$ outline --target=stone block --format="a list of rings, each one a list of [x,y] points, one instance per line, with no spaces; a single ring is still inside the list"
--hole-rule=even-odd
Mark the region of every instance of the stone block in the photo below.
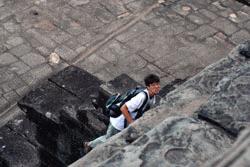
[[[192,8],[190,6],[181,4],[176,4],[178,5],[174,5],[172,8],[175,12],[183,16],[185,16],[192,12]]]
[[[207,165],[204,166],[209,167],[231,167],[248,166],[248,164],[250,164],[249,154],[250,152],[250,133],[249,128],[248,128],[241,133],[239,137],[231,148],[224,153],[218,157],[215,158],[211,161],[205,164]]]
[[[9,37],[6,43],[9,45],[13,46],[12,47],[22,44],[24,41],[22,38],[17,36],[18,37],[13,36],[15,37]]]
[[[81,45],[85,45],[89,43],[93,40],[93,38],[96,34],[86,29],[84,29],[84,31],[80,34],[77,36],[77,40]]]
[[[81,44],[77,41],[78,40],[74,37],[70,39],[63,44],[73,50],[75,50],[80,47],[81,47]]]
[[[8,22],[7,22],[3,24],[4,28],[8,31],[12,33],[16,32],[20,32],[21,30],[21,29],[20,25],[17,24],[12,21]]]
[[[244,23],[244,27],[249,31],[250,31],[250,20]]]
[[[8,100],[9,103],[13,103],[18,100],[19,96],[15,91],[11,91],[3,95],[6,100]]]
[[[77,56],[76,52],[66,46],[62,45],[60,46],[55,49],[55,53],[56,53],[63,59],[67,61],[69,61],[76,57]]]
[[[28,86],[25,86],[21,87],[17,89],[16,88],[16,93],[21,97],[22,97],[29,91],[29,87]]]
[[[44,78],[49,76],[52,72],[52,69],[49,65],[45,64],[46,65],[36,67],[31,70],[30,70],[29,74],[30,73],[32,77],[38,80],[40,80]],[[26,72],[25,74],[27,74]]]
[[[216,77],[210,74],[210,76],[206,76],[208,80],[203,79],[202,83],[206,83],[207,87],[214,87],[215,91],[209,99],[207,104],[200,108],[197,113],[199,117],[206,120],[211,122],[224,129],[229,133],[235,136],[237,136],[241,130],[248,126],[250,121],[249,114],[249,102],[250,94],[249,90],[250,86],[250,69],[249,62],[242,57],[242,61],[244,62],[244,66],[239,66],[237,61],[228,61],[226,65],[227,67],[231,67],[231,73],[226,69],[222,67],[217,69],[217,73]],[[249,42],[248,45],[243,45],[239,47],[232,52],[234,54],[238,54],[245,48],[241,47],[244,46],[249,49]],[[212,78],[218,78],[216,82],[212,82]],[[238,60],[239,62],[241,56],[240,56]]]
[[[120,35],[116,37],[116,39],[122,42],[125,42],[129,40],[130,39],[135,38],[141,34],[150,30],[150,27],[144,23],[140,22],[138,22],[138,23],[131,27],[124,33],[123,33]]]
[[[215,13],[208,11],[210,10],[204,9],[202,9],[198,11],[200,12],[200,13],[208,18],[212,20],[214,20],[218,17]]]
[[[49,78],[50,82],[51,81],[62,88],[65,89],[73,94],[83,101],[88,101],[91,97],[95,97],[97,95],[100,84],[101,86],[102,81],[101,81],[97,78],[89,73],[77,67],[73,66],[70,66]]]
[[[0,65],[7,65],[17,61],[17,58],[15,57],[11,54],[7,52],[6,52],[0,55]]]
[[[0,68],[0,83],[3,83],[10,80],[15,76],[13,72],[9,70],[5,67],[1,67],[3,68]]]
[[[200,27],[194,31],[191,32],[192,36],[193,35],[198,39],[202,39],[206,38],[210,36],[212,36],[218,31],[216,30],[210,26],[208,25],[204,25]]]
[[[58,43],[61,44],[71,38],[72,36],[65,32],[59,29],[57,29],[57,30],[50,33],[50,37]]]
[[[27,114],[32,120],[38,124],[42,124],[44,122],[53,127],[58,128],[63,125],[77,129],[83,129],[82,133],[90,134],[86,136],[92,137],[96,135],[101,133],[106,127],[103,123],[100,123],[94,127],[89,125],[91,121],[94,121],[94,118],[90,119],[86,116],[86,112],[93,112],[95,116],[97,111],[94,110],[92,105],[90,104],[90,100],[89,94],[86,93],[86,95],[89,99],[84,99],[85,101],[79,99],[66,90],[62,89],[58,87],[54,84],[50,82],[48,82],[31,91],[22,99],[18,103],[19,106],[25,110]],[[93,130],[96,126],[100,129]]]
[[[230,0],[226,0],[228,1],[223,1],[221,2],[223,6],[228,7],[226,8],[230,8],[236,11],[239,11],[244,4],[238,1]],[[246,1],[244,0],[242,0],[244,1]],[[247,1],[249,0],[246,0]]]
[[[250,120],[249,116],[249,112],[248,108],[250,107],[248,100],[250,97],[250,92],[247,90],[250,90],[249,79],[248,73],[244,76],[238,75],[233,81],[227,78],[225,78],[218,83],[219,89],[223,89],[225,92],[216,93],[209,99],[209,103],[201,108],[198,113],[201,118],[212,122],[217,124],[224,129],[236,137],[242,129],[248,125]]]
[[[245,21],[249,20],[249,17],[250,15],[244,12],[240,11],[236,12],[238,13],[231,13],[229,16],[229,19],[234,22],[238,24],[244,23]],[[235,15],[232,14],[235,14],[236,17],[231,17]]]
[[[211,25],[216,28],[222,31],[223,32],[224,32],[228,35],[230,35],[237,31],[238,29],[238,27],[237,27],[231,22],[230,21],[223,18],[217,18]]]
[[[104,0],[99,2],[107,9],[115,16],[118,16],[126,12],[127,12],[127,10],[124,6],[123,2],[115,0]]]
[[[0,21],[7,19],[13,14],[10,8],[6,6],[2,7],[0,9]]]
[[[159,33],[155,36],[154,35],[154,39],[150,46],[144,49],[146,50],[143,50],[155,59],[155,60],[164,59],[164,57],[170,57],[171,54],[175,53],[178,49],[179,48],[184,47],[184,45],[181,41],[176,38],[171,37],[176,33],[177,33],[177,30],[174,30],[174,27],[168,26],[163,30],[166,30]],[[165,35],[165,33],[167,33],[170,35]],[[169,28],[168,30],[165,29]]]
[[[111,62],[107,63],[105,67],[104,68],[106,69],[115,76],[117,76],[123,73],[125,73],[130,74],[136,71],[140,70],[146,66],[148,62],[139,56],[135,54],[132,54],[126,57],[122,55],[118,55],[115,57],[117,57],[116,61]]]
[[[201,16],[202,15],[191,14],[186,17],[189,19],[190,19],[190,21],[196,24],[201,25],[202,25],[209,22],[210,21],[206,18]]]
[[[28,71],[29,69],[30,71],[30,67],[23,63],[24,62],[19,61],[18,62],[11,64],[10,68],[9,69],[9,70],[14,72],[18,74],[22,74]]]
[[[8,105],[9,104],[7,100],[4,98],[0,96],[0,112],[1,114]]]
[[[52,50],[47,48],[44,46],[39,46],[37,47],[36,48],[36,49],[42,56],[47,57],[51,54]]]
[[[111,12],[104,8],[97,8],[95,11],[95,16],[103,23],[108,24],[106,23],[110,23],[115,20],[116,20],[116,17],[114,15],[113,16]],[[118,0],[117,2],[119,2]],[[108,6],[110,6],[109,4]]]
[[[17,134],[23,137],[25,141],[27,141],[33,145],[38,151],[39,149],[39,161],[41,161],[43,165],[52,166],[67,166],[65,165],[77,159],[70,159],[71,153],[72,155],[72,150],[67,146],[73,141],[69,139],[71,138],[66,139],[66,135],[63,134],[67,132],[66,131],[66,129],[55,129],[57,128],[53,127],[53,128],[44,122],[40,124],[37,124],[31,120],[30,119],[30,118],[26,116],[27,115],[23,113],[13,119],[4,126],[7,127],[14,131]],[[75,158],[79,157],[79,155],[75,154]],[[75,146],[75,153],[77,149]],[[65,132],[62,132],[62,130],[65,130]],[[61,147],[63,143],[64,147]]]
[[[42,34],[38,32],[34,29],[30,29],[25,32],[33,38],[40,42],[42,44],[49,48],[53,48],[56,47],[56,43],[51,39],[43,34]]]
[[[23,45],[20,45],[11,49],[10,48],[10,53],[11,53],[16,56],[19,57],[20,57],[31,52],[31,50],[32,50],[30,46],[25,44],[21,44]]]
[[[101,57],[97,56],[99,55],[93,54],[91,55],[82,61],[78,63],[80,68],[84,69],[89,72],[91,73],[95,73],[105,66],[108,62],[109,61],[107,61]]]
[[[113,64],[118,63],[116,62],[120,60],[118,59],[122,59],[131,55],[134,52],[128,47],[127,47],[123,44],[115,40],[112,40],[103,47],[103,49],[99,50],[96,54],[106,60],[113,63]]]
[[[21,166],[32,167],[41,165],[41,162],[39,158],[40,154],[39,155],[39,150],[33,145],[27,141],[20,135],[16,133],[10,129],[6,127],[2,127],[0,130],[0,138],[1,136],[0,144],[1,154],[0,156],[2,160],[6,166]]]
[[[26,85],[24,81],[18,76],[15,76],[14,78],[7,82],[9,88],[11,88],[13,90],[17,89]]]
[[[233,43],[237,45],[244,42],[249,39],[250,39],[250,33],[248,31],[244,30],[241,30],[233,34],[231,38],[230,39]]]
[[[43,63],[46,61],[44,57],[36,53],[30,52],[32,53],[29,53],[21,57],[21,60],[25,63],[31,67],[34,67]]]
[[[75,22],[71,22],[69,26],[66,30],[66,31],[72,35],[78,35],[84,31],[84,29],[79,23]]]

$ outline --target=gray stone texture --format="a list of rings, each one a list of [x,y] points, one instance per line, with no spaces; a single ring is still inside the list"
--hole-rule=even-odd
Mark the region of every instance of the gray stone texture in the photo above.
[[[14,72],[18,74],[18,75],[22,74],[26,72],[30,69],[30,67],[24,63],[20,61],[19,61],[15,63],[14,63],[10,66],[9,70]]]
[[[20,37],[11,37],[9,38],[8,39],[6,43],[7,43],[7,44],[12,46],[12,47],[22,44],[24,42],[22,38]]]
[[[20,25],[14,22],[14,21],[10,21],[3,24],[3,25],[5,29],[11,33],[18,32],[20,32],[21,28],[20,30]]]
[[[56,53],[63,59],[67,61],[69,61],[76,57],[77,56],[76,52],[66,46],[62,45],[63,46],[60,46],[55,49],[55,53]]]
[[[241,134],[230,150],[227,151],[222,155],[216,158],[210,162],[206,163],[205,167],[236,167],[240,166],[244,167],[249,165],[250,161],[249,157],[250,141],[249,142],[250,133],[249,128],[244,131]]]
[[[228,70],[224,69],[225,70],[221,69],[221,71],[217,70],[217,72],[221,72],[225,74],[221,79],[215,86],[215,91],[209,99],[207,104],[200,108],[197,114],[204,119],[217,123],[223,128],[234,135],[237,136],[240,131],[245,127],[249,126],[249,116],[248,118],[249,112],[249,101],[250,97],[249,86],[249,68],[250,68],[248,59],[238,60],[238,62],[243,64],[240,66],[236,66],[237,60],[235,61],[229,59],[229,62],[225,66],[231,66],[231,71],[227,75]],[[240,46],[238,49],[234,50],[234,54],[240,53],[242,48]],[[250,42],[249,40],[246,44],[246,48],[250,49]]]
[[[238,29],[232,22],[227,20],[223,18],[217,18],[211,25],[216,28],[222,31],[223,31],[228,35],[230,35],[237,31]]]
[[[202,9],[198,11],[200,12],[200,13],[208,18],[212,20],[216,19],[218,16],[214,13],[206,9]]]
[[[123,167],[132,165],[133,166],[202,166],[203,163],[209,159],[210,159],[222,152],[231,146],[232,141],[224,133],[208,124],[205,124],[196,120],[188,118],[169,118],[164,121],[153,129],[142,136],[136,140],[133,140],[133,135],[136,135],[136,131],[131,130],[130,136],[127,136],[127,141],[132,140],[133,142],[122,150],[116,150],[116,153],[109,158],[104,162],[99,165],[102,166],[107,166],[118,165]]]
[[[6,52],[6,53],[1,54],[0,57],[0,64],[1,66],[10,64],[17,61],[17,58],[11,54]]]
[[[21,60],[26,64],[31,67],[33,67],[41,64],[45,62],[45,58],[42,56],[36,53],[30,52],[32,53],[29,53],[21,57]]]
[[[5,98],[1,97],[0,97],[0,114],[5,110],[3,110],[6,106],[7,108],[8,102]]]
[[[42,44],[49,48],[54,48],[56,45],[56,43],[51,39],[43,34],[42,34],[38,32],[34,29],[29,29],[27,32],[27,34],[31,36],[31,38],[33,38],[40,42]]]
[[[248,31],[244,30],[241,30],[233,34],[231,38],[230,39],[233,43],[238,44],[245,42],[247,39],[250,39],[250,33]]]
[[[29,45],[23,44],[20,45],[15,47],[10,50],[10,54],[11,53],[16,56],[19,57],[20,57],[24,55],[29,53],[32,49]]]
[[[10,103],[14,102],[12,101],[17,101],[19,97],[19,96],[15,91],[11,91],[3,95],[6,100]]]
[[[81,159],[72,164],[71,167],[81,166],[83,164],[89,166],[110,166],[115,165],[126,166],[131,162],[135,166],[166,166],[166,164],[173,166],[200,166],[218,156],[230,148],[235,139],[230,135],[234,135],[228,130],[234,130],[234,126],[238,127],[238,125],[248,126],[248,122],[243,122],[248,118],[247,109],[249,97],[249,90],[243,85],[248,85],[249,60],[240,54],[243,48],[247,49],[246,45],[240,45],[231,52],[229,57],[222,59],[218,62],[207,67],[197,75],[184,83],[176,89],[168,94],[161,102],[161,106],[149,111],[140,119],[119,134],[113,137],[104,144],[99,147],[97,147]],[[235,108],[238,112],[242,111],[242,117],[233,115],[231,121],[240,117],[241,122],[227,122],[228,119],[224,119],[222,112],[213,118],[218,119],[222,118],[220,122],[207,122],[207,119],[203,120],[198,117],[200,111],[207,106],[208,111],[216,111],[216,108],[220,108],[220,112],[224,111],[225,118],[229,118],[231,114],[236,113],[229,110]],[[228,126],[227,131],[222,130],[223,125]],[[184,115],[189,117],[172,117],[178,115]],[[234,93],[237,99],[233,100]],[[239,92],[241,87],[243,92]],[[238,107],[243,109],[236,109]],[[238,84],[243,86],[237,86]]]
[[[122,42],[125,42],[132,38],[135,38],[141,34],[150,30],[150,27],[144,23],[140,22],[130,28],[129,29],[127,32],[120,35],[116,37],[116,39]]]
[[[197,38],[199,39],[203,39],[213,35],[217,32],[215,29],[210,26],[206,25],[200,27],[199,28],[192,32],[191,31],[192,35],[193,35]]]
[[[190,20],[191,21],[196,24],[201,25],[202,25],[209,22],[210,21],[206,18],[200,15],[192,14],[191,14],[187,16]]]

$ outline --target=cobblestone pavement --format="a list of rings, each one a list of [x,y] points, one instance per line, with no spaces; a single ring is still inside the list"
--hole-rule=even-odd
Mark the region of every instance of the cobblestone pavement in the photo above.
[[[75,65],[88,71],[104,81],[108,81],[124,72],[138,82],[142,82],[144,76],[149,73],[156,73],[160,75],[163,86],[176,79],[182,79],[191,77],[210,64],[225,56],[237,44],[250,38],[250,7],[233,0],[169,0],[163,1],[147,0],[24,0],[0,0],[0,116],[13,106],[30,89],[52,74],[69,65]],[[55,53],[61,57],[59,63],[50,62],[50,53]]]

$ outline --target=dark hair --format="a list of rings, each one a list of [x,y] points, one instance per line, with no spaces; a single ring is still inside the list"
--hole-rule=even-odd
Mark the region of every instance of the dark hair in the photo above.
[[[150,86],[150,84],[155,83],[159,83],[160,82],[160,78],[156,75],[154,74],[151,74],[147,75],[144,79],[144,81],[146,86]]]

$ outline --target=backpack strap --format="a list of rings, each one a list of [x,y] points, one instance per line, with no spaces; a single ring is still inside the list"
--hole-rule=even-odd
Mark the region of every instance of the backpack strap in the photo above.
[[[137,114],[135,118],[136,119],[137,119],[142,116],[142,114],[146,111],[143,111],[143,109],[147,103],[148,101],[148,95],[145,91],[141,91],[144,92],[146,98],[145,99],[141,107],[137,110],[136,109]]]
[[[148,95],[145,91],[141,91],[145,94],[145,98],[143,104],[140,106],[141,107],[133,112],[137,112],[137,114],[135,118],[136,119],[137,119],[142,116],[142,114],[145,112],[142,110],[145,105],[147,104],[148,100]],[[127,121],[128,120],[124,119],[124,128],[128,127],[127,126]]]

